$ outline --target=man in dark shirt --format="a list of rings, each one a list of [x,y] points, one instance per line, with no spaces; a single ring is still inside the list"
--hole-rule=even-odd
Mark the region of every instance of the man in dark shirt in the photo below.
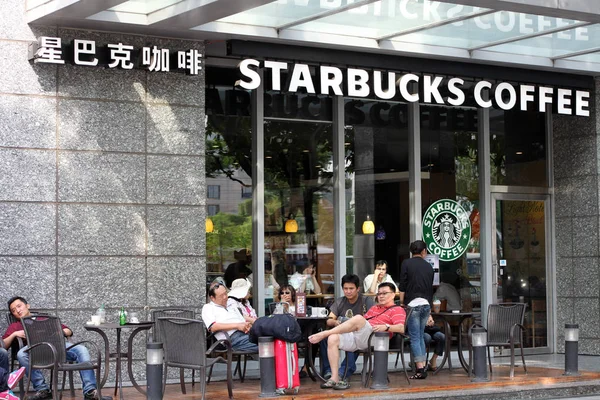
[[[425,368],[426,356],[426,349],[424,341],[424,331],[430,314],[433,295],[433,284],[434,272],[432,267],[424,258],[427,254],[426,244],[422,240],[418,240],[410,244],[411,258],[404,261],[401,266],[401,270],[399,286],[400,294],[400,304],[406,303],[411,309],[411,312],[407,322],[407,327],[409,335],[411,339],[410,344],[415,363],[417,367],[417,371],[410,379],[424,379],[428,376]]]
[[[372,298],[360,294],[360,280],[358,276],[353,274],[347,274],[342,277],[342,285],[344,296],[336,300],[330,307],[329,319],[327,321],[328,328],[332,328],[351,318],[355,315],[363,315],[375,304]],[[343,380],[347,376],[351,376],[356,370],[356,353],[347,351],[346,356],[339,369],[339,374]],[[327,339],[320,342],[320,352],[321,356],[323,377],[328,380],[331,376],[331,369],[327,353]],[[346,372],[346,363],[348,366]]]
[[[2,337],[5,349],[10,347],[13,341],[19,338],[25,340],[26,336],[20,319],[31,315],[30,306],[23,297],[17,296],[12,298],[8,302],[8,307],[10,312],[18,320],[9,326]],[[51,399],[52,395],[41,371],[39,370],[32,370],[30,379],[36,393],[32,396],[28,396],[28,400],[38,400]],[[85,370],[80,372],[85,400],[98,400],[99,398],[96,388],[96,379],[93,370]],[[67,352],[67,360],[79,363],[90,361],[90,356],[86,346],[79,345],[71,348]],[[17,357],[21,366],[28,368],[29,362],[29,354],[26,350],[28,345],[19,350]],[[66,326],[61,324],[65,337],[71,337],[74,333]],[[103,396],[101,400],[111,400],[113,397]],[[67,348],[71,343],[64,341]]]

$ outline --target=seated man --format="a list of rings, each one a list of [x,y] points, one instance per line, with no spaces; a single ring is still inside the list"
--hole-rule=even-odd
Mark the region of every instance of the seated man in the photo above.
[[[444,282],[440,282],[439,286],[434,294],[434,298],[447,301],[447,311],[462,310],[461,303],[461,298],[456,288],[452,285]]]
[[[366,276],[363,283],[364,285],[364,292],[368,294],[370,293],[374,294],[377,293],[378,287],[382,282],[388,282],[394,285],[394,291],[398,291],[391,276],[387,272],[387,262],[384,260],[377,261],[375,266],[374,273]]]
[[[26,339],[25,333],[20,319],[25,317],[30,316],[30,306],[23,297],[17,296],[8,300],[8,308],[11,313],[18,321],[11,324],[7,329],[2,338],[4,343],[4,348],[9,348],[14,340],[18,338]],[[43,374],[40,370],[33,370],[30,378],[36,394],[27,398],[31,400],[51,399],[52,397],[48,384],[45,381]],[[93,370],[81,370],[80,374],[83,386],[84,399],[95,400],[100,399],[96,390],[96,379]],[[81,344],[72,348],[67,351],[67,360],[79,363],[90,361],[90,356],[87,348]],[[19,350],[17,357],[22,367],[28,368],[29,364],[29,354],[27,351],[28,345]],[[74,334],[67,326],[62,325],[65,337],[69,337]],[[111,400],[113,397],[103,396],[101,400]],[[65,341],[66,348],[72,344],[67,341]]]
[[[353,274],[348,274],[343,276],[341,282],[344,294],[344,296],[338,299],[331,305],[330,309],[329,318],[326,323],[328,328],[332,328],[337,326],[356,315],[364,315],[374,304],[373,298],[360,294],[360,281],[358,276]],[[344,381],[347,376],[351,376],[356,370],[356,356],[354,352],[348,352],[339,369],[339,374]],[[331,369],[327,353],[328,340],[326,339],[320,342],[320,349],[323,377],[328,380],[331,376]]]
[[[446,338],[444,333],[442,333],[439,327],[435,325],[435,322],[430,314],[426,326],[424,333],[424,341],[426,347],[430,346],[431,341],[435,344],[435,348],[432,356],[428,363],[427,368],[430,371],[434,371],[437,367],[437,360],[438,356],[442,356],[444,352],[445,348],[445,344]]]
[[[215,332],[216,339],[226,339],[225,334],[219,331],[226,331],[230,337],[233,350],[244,351],[258,351],[258,345],[250,342],[248,332],[251,327],[251,323],[246,321],[240,312],[227,308],[228,295],[227,288],[218,282],[213,282],[209,288],[209,297],[211,301],[203,306],[202,311],[202,319],[210,332]]]
[[[403,333],[406,315],[402,307],[395,305],[394,298],[396,287],[393,283],[385,282],[379,285],[377,296],[379,304],[374,306],[363,316],[357,315],[335,327],[310,336],[309,341],[314,344],[318,343],[326,338],[328,339],[328,357],[332,367],[331,378],[320,386],[324,388],[332,388],[336,390],[344,390],[350,387],[346,381],[339,379],[338,369],[339,361],[339,350],[354,352],[358,350],[363,350],[367,348],[369,338],[372,332],[389,332],[391,337],[394,332]]]

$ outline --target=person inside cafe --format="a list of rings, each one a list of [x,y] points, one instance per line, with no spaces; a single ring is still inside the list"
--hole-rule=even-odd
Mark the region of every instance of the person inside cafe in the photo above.
[[[427,364],[428,371],[435,371],[437,367],[437,358],[443,355],[445,348],[445,344],[446,336],[436,324],[432,316],[430,315],[427,322],[424,333],[423,337],[424,337],[425,346],[429,348],[432,343],[434,347],[433,355]]]
[[[18,337],[25,341],[26,337],[21,319],[30,316],[30,306],[25,298],[19,296],[15,296],[8,300],[8,308],[13,317],[17,319],[15,323],[10,324],[2,337],[4,348],[9,348]],[[30,377],[31,383],[36,393],[32,396],[28,396],[28,399],[35,400],[51,399],[52,395],[41,370],[33,370]],[[84,400],[100,399],[96,389],[97,385],[95,375],[93,370],[81,370],[80,375],[82,382],[84,396]],[[91,359],[87,348],[82,345],[78,345],[71,348],[66,352],[67,360],[78,363],[89,362]],[[29,352],[27,352],[28,346],[23,346],[16,355],[21,366],[28,369],[29,363]],[[73,334],[72,330],[62,323],[62,327],[65,337],[70,338]],[[106,396],[102,396],[101,400],[111,400],[113,397]],[[72,344],[65,340],[65,346],[68,347]]]
[[[343,290],[344,296],[337,299],[330,307],[330,311],[326,324],[328,328],[333,328],[356,315],[364,315],[375,303],[372,297],[366,296],[360,293],[360,281],[358,276],[353,274],[347,274],[342,277],[341,284]],[[347,351],[346,356],[339,369],[339,376],[344,380],[356,371],[356,353]],[[331,378],[331,368],[327,353],[328,339],[326,338],[320,342],[320,349],[322,369],[322,374],[325,379]]]
[[[228,294],[227,309],[237,311],[243,316],[245,320],[251,324],[258,318],[257,313],[250,303],[249,299],[251,295],[250,288],[251,290],[251,282],[247,279],[235,279],[233,282]]]
[[[273,251],[271,259],[272,275],[274,280],[273,285],[276,291],[282,286],[285,286],[289,284],[288,279],[288,273],[285,260],[284,254],[282,250]]]
[[[322,294],[321,289],[316,277],[316,269],[313,263],[311,263],[303,270],[302,275],[303,275],[301,281],[302,281],[297,291],[303,292],[309,294]]]
[[[285,285],[280,287],[277,296],[276,301],[288,303],[289,307],[287,311],[292,314],[295,314],[296,306],[296,291],[292,285]]]
[[[309,336],[309,341],[314,344],[318,343],[328,338],[327,354],[331,367],[331,377],[324,383],[320,387],[324,389],[345,390],[351,387],[346,380],[341,380],[339,374],[339,350],[353,352],[367,348],[369,338],[372,332],[389,332],[391,338],[394,333],[404,333],[406,314],[403,308],[395,304],[394,300],[396,287],[393,283],[385,282],[380,284],[377,293],[378,304],[370,308],[365,315],[355,315],[348,320],[328,330],[325,330]]]
[[[248,266],[251,264],[252,260],[250,252],[246,249],[241,249],[238,251],[234,251],[234,258],[236,261],[235,263],[231,263],[226,269],[224,275],[225,285],[230,288],[234,280],[242,278],[246,278],[251,275],[252,271]]]
[[[386,282],[393,284],[395,289],[395,283],[392,278],[387,272],[387,262],[384,260],[380,260],[376,262],[374,272],[366,276],[363,283],[365,293],[369,294],[373,294],[377,293],[377,288],[381,283]]]
[[[424,259],[427,254],[426,244],[421,240],[416,240],[409,247],[412,257],[403,261],[401,265],[401,273],[399,285],[400,295],[400,305],[407,304],[411,309],[410,317],[407,322],[408,333],[411,339],[410,346],[416,366],[416,372],[410,379],[424,379],[428,376],[425,368],[426,356],[426,347],[424,341],[424,333],[430,313],[433,299],[433,285],[434,273],[432,265]]]
[[[452,285],[448,283],[444,282],[440,282],[440,283],[434,294],[434,298],[441,300],[446,300],[446,310],[450,311],[462,309],[460,296],[456,288]]]
[[[214,333],[216,338],[220,340],[227,338],[223,332],[227,332],[231,340],[231,345],[234,350],[245,351],[258,351],[258,345],[254,343],[250,342],[248,333],[252,324],[245,320],[244,316],[237,310],[227,308],[228,296],[227,288],[218,282],[213,282],[210,286],[208,291],[210,302],[204,305],[202,309],[202,319],[206,326],[209,332]]]

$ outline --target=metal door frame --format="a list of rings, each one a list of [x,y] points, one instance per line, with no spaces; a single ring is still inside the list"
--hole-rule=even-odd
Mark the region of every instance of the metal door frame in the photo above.
[[[493,301],[497,303],[497,288],[498,266],[497,244],[496,233],[496,201],[544,201],[544,218],[545,228],[544,237],[546,242],[545,246],[546,268],[546,302],[547,324],[547,341],[548,345],[544,347],[528,348],[524,349],[525,354],[536,354],[553,353],[555,340],[554,335],[555,317],[553,303],[554,305],[555,291],[554,279],[555,273],[553,254],[551,198],[550,194],[544,193],[516,193],[496,188],[502,191],[492,191],[490,209],[491,209],[492,255],[492,286],[490,290],[493,294]]]

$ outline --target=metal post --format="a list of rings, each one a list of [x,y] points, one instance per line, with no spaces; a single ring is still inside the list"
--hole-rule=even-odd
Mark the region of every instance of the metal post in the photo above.
[[[578,370],[578,342],[579,328],[578,324],[565,324],[565,371],[564,375],[579,375]]]
[[[163,400],[163,360],[164,356],[163,349],[163,343],[159,342],[146,342],[147,357],[146,370],[147,392],[146,392],[148,400]]]
[[[259,397],[277,397],[276,388],[275,369],[274,346],[274,337],[258,337],[259,357],[260,379],[261,391]]]
[[[373,382],[370,389],[388,389],[388,362],[389,340],[390,338],[388,332],[375,332],[373,339],[374,359]]]
[[[476,327],[472,329],[473,366],[474,377],[470,380],[474,382],[484,382],[489,381],[487,374],[487,362],[486,358],[487,342],[487,333],[485,329],[480,327]]]

